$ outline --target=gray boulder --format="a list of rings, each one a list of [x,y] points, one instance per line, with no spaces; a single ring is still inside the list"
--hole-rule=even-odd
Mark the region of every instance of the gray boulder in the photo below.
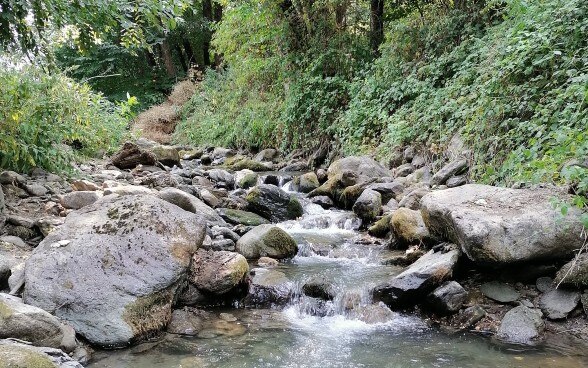
[[[353,211],[357,216],[363,220],[368,221],[372,221],[381,214],[382,210],[382,201],[381,194],[371,189],[365,189],[359,197],[355,202],[352,207]]]
[[[399,208],[398,210],[394,211],[391,217],[390,224],[398,240],[403,244],[408,244],[421,243],[424,241],[429,239],[430,235],[420,212],[405,208]]]
[[[279,222],[294,219],[303,215],[303,211],[302,206],[296,198],[290,195],[275,185],[263,184],[253,188],[246,197],[248,204],[248,209],[253,212],[256,213],[273,222]]]
[[[24,188],[28,194],[29,193],[32,196],[37,196],[39,197],[44,196],[48,193],[48,189],[43,185],[41,184],[33,183],[31,184],[26,184],[25,183]]]
[[[464,158],[458,159],[451,162],[446,165],[442,168],[432,177],[431,182],[432,185],[439,185],[444,184],[451,177],[464,171],[468,168],[468,161]]]
[[[236,187],[244,189],[248,189],[255,186],[258,180],[258,174],[251,170],[245,169],[235,173],[235,183]]]
[[[212,169],[206,172],[208,177],[211,181],[215,183],[219,186],[229,189],[233,189],[235,185],[235,179],[234,175],[230,173],[226,170],[220,169]]]
[[[460,252],[452,245],[447,245],[444,251],[437,251],[431,250],[406,269],[401,273],[388,282],[380,285],[373,290],[374,299],[382,301],[392,308],[401,308],[415,305],[420,302],[422,297],[429,293],[443,282],[452,276],[453,270],[459,260]]]
[[[92,191],[75,191],[65,194],[60,198],[60,202],[63,207],[69,209],[78,209],[92,204],[102,197],[102,192]]]
[[[458,283],[454,281],[447,281],[432,292],[427,298],[427,304],[430,308],[439,313],[444,314],[454,313],[460,310],[460,309],[468,297],[467,291]]]
[[[4,171],[0,173],[0,185],[12,185],[18,187],[24,185],[26,182],[26,178],[19,174],[13,171]]]
[[[579,292],[560,289],[552,289],[541,296],[539,303],[539,306],[547,318],[554,320],[566,318],[569,313],[576,308],[580,300],[580,294]]]
[[[6,284],[10,286],[9,278],[17,273],[31,253],[32,249],[28,249],[24,247],[21,247],[16,244],[5,240],[5,238],[17,238],[15,237],[3,237],[0,241],[0,289],[6,288]],[[18,238],[22,243],[22,239]]]
[[[289,300],[292,293],[293,284],[286,276],[285,274],[279,271],[268,269],[256,268],[251,270],[252,276],[249,286],[248,294],[244,300],[245,307],[266,307],[280,305],[285,305]]]
[[[226,226],[226,222],[222,218],[217,212],[202,201],[196,197],[177,188],[165,188],[158,193],[158,197],[181,208],[182,209],[189,212],[194,213],[201,217],[210,225]]]
[[[540,342],[543,338],[542,334],[544,329],[544,324],[541,311],[535,309],[531,309],[525,306],[517,306],[506,313],[500,324],[496,337],[505,342],[516,344],[529,345],[534,345]]]
[[[296,253],[298,248],[295,240],[287,233],[279,227],[268,224],[260,225],[252,229],[240,238],[236,245],[237,252],[249,259],[257,259],[261,257],[270,257],[276,259],[292,258]]]
[[[257,154],[256,154],[254,158],[256,161],[265,162],[269,162],[273,161],[279,157],[279,153],[278,150],[272,148],[268,148],[261,151]]]
[[[366,188],[379,192],[382,196],[382,202],[386,202],[386,203],[392,199],[394,199],[402,194],[404,190],[404,185],[396,181],[381,183],[375,183],[371,184]]]
[[[34,306],[24,304],[20,298],[6,294],[0,294],[0,339],[11,338],[26,341],[36,346],[43,346],[63,349],[70,352],[76,346],[66,346],[70,344],[63,339],[66,337],[65,328],[58,319],[47,312]]]
[[[0,367],[5,368],[84,368],[81,364],[71,358],[61,350],[48,347],[37,347],[10,340],[0,340]]]
[[[330,165],[327,171],[328,177],[330,179],[341,175],[345,171],[349,171],[353,172],[359,176],[370,178],[388,177],[392,176],[390,171],[388,170],[378,162],[367,156],[352,156],[344,158],[335,161]]]
[[[201,249],[194,254],[190,272],[189,281],[199,289],[218,295],[224,294],[232,290],[243,282],[249,270],[247,260],[241,254],[225,251],[208,251]]]
[[[503,188],[474,184],[469,184],[460,187],[432,192],[421,199],[421,210],[426,224],[431,234],[447,238],[459,245],[465,254],[473,261],[483,264],[505,264],[567,258],[583,245],[582,228],[579,211],[571,209],[566,217],[562,218],[561,213],[551,205],[553,198],[568,199],[566,195],[553,190],[543,189],[532,190]]]
[[[35,250],[26,263],[25,278],[24,302],[41,308],[70,323],[78,333],[94,344],[108,347],[123,346],[149,335],[164,327],[168,321],[176,292],[181,280],[187,273],[193,254],[202,242],[204,235],[204,223],[199,217],[176,206],[153,196],[107,196],[93,204],[70,214],[64,224],[48,235]]]

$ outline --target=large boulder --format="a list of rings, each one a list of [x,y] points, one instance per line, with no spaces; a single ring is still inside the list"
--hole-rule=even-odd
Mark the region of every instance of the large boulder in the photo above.
[[[261,257],[270,257],[276,259],[291,258],[297,253],[297,243],[291,236],[279,227],[268,224],[264,225],[260,225],[254,228],[241,237],[237,242],[236,247],[237,251],[248,259],[257,259]]]
[[[453,245],[446,245],[446,249],[437,251],[431,250],[402,272],[389,281],[376,287],[373,292],[375,299],[382,301],[392,308],[397,308],[408,307],[419,303],[421,298],[433,290],[443,282],[451,277],[454,269],[459,259],[460,253]]]
[[[250,281],[248,294],[244,300],[245,307],[266,307],[278,305],[285,305],[289,300],[292,293],[293,284],[286,276],[285,274],[279,271],[270,269],[256,268],[251,271],[252,277]]]
[[[123,346],[152,334],[165,326],[169,319],[176,291],[188,270],[192,256],[204,238],[204,223],[200,217],[153,196],[107,196],[92,205],[71,213],[66,219],[64,224],[49,234],[34,251],[26,263],[25,278],[24,302],[41,308],[70,323],[78,333],[94,344],[108,347]]]
[[[84,368],[81,364],[70,358],[67,354],[60,350],[48,347],[37,347],[10,340],[0,340],[0,368]]]
[[[392,176],[391,172],[379,163],[368,156],[352,156],[344,158],[335,161],[330,165],[327,171],[329,179],[341,175],[343,171],[347,170],[353,172],[359,176],[370,178],[388,177]]]
[[[542,341],[543,337],[544,324],[541,311],[529,308],[521,305],[514,308],[507,312],[503,318],[497,332],[498,339],[509,343],[527,345],[534,345]]]
[[[451,162],[446,165],[437,172],[431,179],[431,185],[439,185],[443,184],[451,177],[464,171],[468,168],[468,161],[464,158],[458,159]]]
[[[23,243],[22,239],[14,237],[4,237],[0,239],[0,290],[4,289],[8,286],[10,286],[9,278],[17,273],[31,253],[31,251],[26,244],[19,245],[14,242],[6,241],[11,238],[15,238],[19,240],[19,243]]]
[[[195,196],[176,188],[165,188],[158,193],[159,198],[160,198],[179,207],[184,210],[196,214],[201,217],[210,225],[226,226],[226,222],[222,218],[217,212]]]
[[[65,338],[67,334],[65,328],[58,319],[47,312],[34,306],[24,304],[21,299],[10,295],[0,293],[0,338],[11,338],[26,341],[36,346],[43,346],[55,348],[63,348],[70,351],[76,346],[63,346],[69,345]]]
[[[293,179],[292,185],[294,190],[304,193],[308,193],[320,186],[319,181],[317,176],[314,172],[310,172],[302,175],[298,176]]]
[[[135,144],[130,142],[126,142],[123,146],[120,151],[115,154],[111,159],[111,163],[115,166],[120,169],[131,169],[135,168],[138,164],[145,165],[155,165],[157,162],[157,157],[152,153],[148,151],[144,150],[140,148]]]
[[[190,282],[195,285],[198,289],[218,295],[224,294],[232,290],[243,282],[249,270],[247,260],[241,254],[225,251],[210,251],[199,249],[193,257],[190,273]]]
[[[303,215],[303,211],[302,206],[296,198],[290,195],[275,185],[267,184],[263,184],[253,188],[246,197],[248,204],[248,209],[253,212],[257,213],[273,222],[279,222],[294,219]]]
[[[380,215],[382,210],[382,201],[380,193],[370,189],[365,189],[359,197],[355,202],[352,207],[353,211],[357,216],[363,220],[368,221],[373,221],[376,217]]]
[[[425,223],[432,234],[447,238],[459,245],[465,254],[473,261],[483,264],[508,264],[523,262],[560,259],[569,257],[583,245],[582,227],[579,210],[571,209],[565,217],[552,205],[553,199],[558,198],[564,200],[568,199],[565,194],[550,189],[512,189],[474,184],[469,184],[460,187],[433,192],[423,197],[421,201],[421,209]]]
[[[246,170],[237,171],[234,176],[235,182],[236,187],[244,189],[248,189],[255,186],[258,180],[258,174],[251,170],[245,169]]]

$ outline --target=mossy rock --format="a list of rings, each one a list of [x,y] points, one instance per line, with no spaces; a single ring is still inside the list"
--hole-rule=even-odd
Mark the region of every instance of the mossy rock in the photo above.
[[[240,238],[236,245],[237,252],[238,252],[248,259],[257,259],[261,257],[270,257],[276,259],[281,259],[293,257],[296,253],[298,248],[295,240],[287,233],[279,227],[272,225],[260,225],[247,232],[244,236]]]
[[[0,346],[0,368],[53,368],[57,367],[46,354],[19,346],[8,346]]]
[[[381,238],[385,237],[389,233],[391,229],[391,222],[392,214],[387,214],[389,215],[385,215],[368,228],[368,233],[373,236]]]
[[[398,239],[400,242],[407,244],[417,243],[429,238],[429,232],[424,222],[420,211],[417,211],[406,208],[400,208],[394,212],[391,219],[392,228]]]
[[[244,170],[246,169],[257,172],[266,171],[270,171],[271,169],[270,167],[260,162],[253,160],[241,155],[237,155],[232,157],[227,158],[224,163],[224,166],[230,169],[238,171],[239,170]]]
[[[225,208],[216,209],[223,219],[229,223],[234,224],[241,224],[247,226],[256,226],[269,223],[269,221],[262,217],[254,213],[246,211],[234,209]]]

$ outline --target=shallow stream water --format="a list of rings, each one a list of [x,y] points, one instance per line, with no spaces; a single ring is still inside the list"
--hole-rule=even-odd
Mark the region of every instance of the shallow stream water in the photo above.
[[[287,307],[279,309],[246,309],[212,310],[216,313],[227,312],[236,317],[245,330],[239,335],[204,338],[167,335],[164,339],[131,349],[96,353],[92,368],[129,368],[258,367],[262,368],[295,367],[321,368],[328,367],[388,367],[392,368],[433,367],[517,367],[524,368],[557,367],[566,368],[588,366],[588,353],[571,348],[522,348],[497,345],[489,339],[466,333],[455,335],[443,334],[418,317],[389,311],[385,306],[371,303],[368,291],[371,287],[400,272],[401,268],[382,264],[381,259],[390,252],[384,246],[364,241],[364,236],[357,231],[361,223],[348,211],[326,211],[318,206],[306,203],[304,218],[278,224],[294,237],[299,245],[298,255],[277,268],[292,281],[294,290],[298,290]],[[299,290],[306,281],[317,277],[323,278],[334,283],[336,298],[317,308],[316,300],[305,297]]]

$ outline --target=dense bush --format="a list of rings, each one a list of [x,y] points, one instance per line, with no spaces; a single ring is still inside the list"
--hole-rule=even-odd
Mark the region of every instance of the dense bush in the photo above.
[[[114,105],[95,93],[86,85],[81,85],[60,74],[48,75],[33,66],[20,69],[8,68],[0,70],[0,167],[21,171],[25,171],[33,167],[41,167],[51,170],[59,171],[71,169],[71,161],[80,155],[94,155],[113,150],[124,136],[132,108],[128,103]]]

